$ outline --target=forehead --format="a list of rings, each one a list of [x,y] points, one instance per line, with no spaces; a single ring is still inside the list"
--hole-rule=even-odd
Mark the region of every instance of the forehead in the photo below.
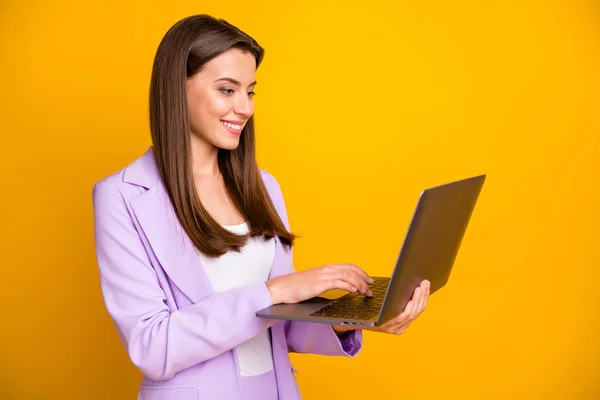
[[[249,52],[244,52],[238,49],[231,49],[210,60],[204,67],[200,73],[204,75],[209,79],[218,79],[224,77],[228,77],[233,78],[239,81],[244,85],[248,85],[255,80],[256,72],[256,61],[254,55]]]

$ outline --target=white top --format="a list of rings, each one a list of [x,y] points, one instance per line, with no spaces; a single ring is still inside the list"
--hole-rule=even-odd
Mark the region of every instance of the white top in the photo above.
[[[249,238],[248,243],[241,249],[240,253],[230,251],[216,259],[210,258],[200,252],[199,256],[213,287],[216,292],[220,292],[254,283],[267,281],[269,276],[274,257],[275,243],[273,238],[267,241],[263,236]],[[256,337],[240,345],[235,348],[239,363],[241,376],[252,376],[264,373],[273,369],[273,357],[269,329]],[[224,229],[240,234],[248,233],[248,226],[246,222],[238,225],[223,225]]]

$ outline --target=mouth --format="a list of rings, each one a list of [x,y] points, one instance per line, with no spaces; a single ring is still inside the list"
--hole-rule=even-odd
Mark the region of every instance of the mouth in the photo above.
[[[225,128],[227,130],[231,133],[236,135],[240,135],[242,131],[243,127],[242,125],[234,124],[227,122],[221,120],[220,122]]]

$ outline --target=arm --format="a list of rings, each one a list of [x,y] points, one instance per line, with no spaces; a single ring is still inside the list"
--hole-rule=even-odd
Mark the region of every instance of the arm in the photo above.
[[[199,303],[171,312],[165,303],[166,298],[129,214],[125,201],[117,188],[109,182],[101,182],[94,187],[93,193],[95,241],[102,291],[107,309],[132,362],[149,378],[155,380],[166,380],[182,370],[217,356],[256,336],[268,328],[275,321],[255,317],[255,312],[272,304],[269,293],[264,283],[254,284],[209,296]]]
[[[338,334],[334,330],[333,326],[329,324],[318,323],[299,321],[286,321],[286,336],[288,344],[288,352],[305,353],[339,356],[355,357],[359,352],[362,347],[362,330],[351,330]]]
[[[285,328],[286,336],[288,344],[288,351],[299,353],[309,353],[327,355],[336,355],[353,357],[358,354],[362,346],[362,339],[363,335],[361,330],[348,330],[329,324],[299,321],[286,321]],[[273,202],[284,224],[288,230],[290,229],[289,222],[282,192],[280,186],[273,176],[267,172],[263,171],[264,180]]]

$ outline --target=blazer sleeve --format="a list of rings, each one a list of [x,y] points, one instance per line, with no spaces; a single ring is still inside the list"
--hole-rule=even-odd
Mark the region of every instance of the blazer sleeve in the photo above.
[[[273,304],[265,283],[253,284],[227,291],[213,294],[200,302],[171,312],[165,302],[166,298],[130,215],[125,200],[116,183],[101,181],[95,185],[92,192],[94,213],[94,232],[101,287],[106,307],[128,352],[130,359],[145,376],[153,380],[167,380],[178,372],[219,355],[253,338],[271,326],[276,321],[256,317],[255,312]]]
[[[361,329],[347,331],[338,337],[331,324],[300,321],[288,321],[285,321],[285,330],[288,347],[289,352],[355,357],[361,349],[363,337]],[[289,231],[290,227],[282,191],[279,184],[273,176],[266,171],[262,170],[262,173],[273,202],[284,224]]]

